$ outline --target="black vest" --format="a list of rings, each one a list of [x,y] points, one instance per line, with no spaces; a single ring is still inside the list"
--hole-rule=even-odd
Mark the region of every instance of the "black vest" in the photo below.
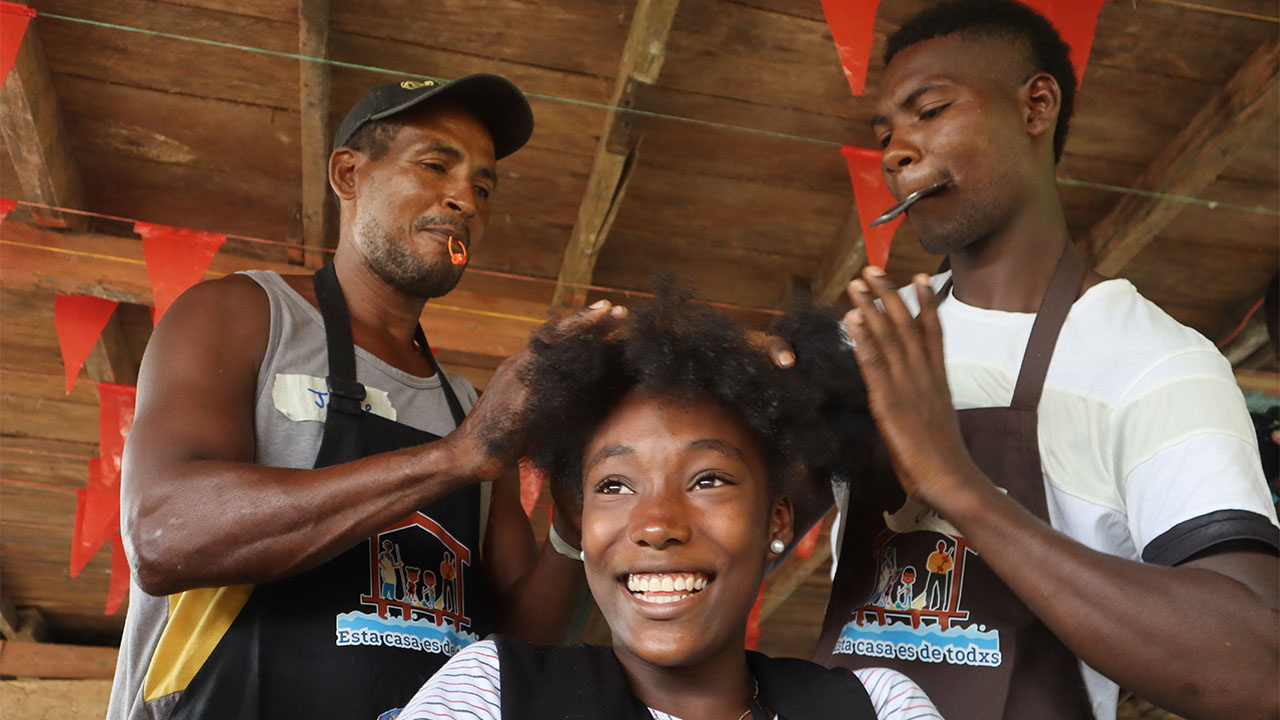
[[[622,668],[611,647],[580,644],[564,647],[536,645],[512,638],[497,636],[502,688],[501,708],[503,720],[602,720],[653,720],[645,704],[630,691]],[[842,668],[828,669],[806,660],[771,657],[748,651],[748,666],[759,684],[759,703],[775,711],[781,720],[876,720],[877,715],[866,690],[853,672]]]

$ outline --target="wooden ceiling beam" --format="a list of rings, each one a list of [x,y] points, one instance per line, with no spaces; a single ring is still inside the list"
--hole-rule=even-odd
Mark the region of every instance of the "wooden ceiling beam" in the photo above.
[[[327,63],[309,60],[300,60],[301,187],[302,193],[301,224],[302,244],[306,249],[304,264],[308,267],[319,267],[326,259],[320,248],[332,248],[331,239],[332,214],[330,210],[328,170],[331,138],[330,133],[330,68]],[[299,0],[299,53],[305,57],[328,58],[330,45],[330,0]]]
[[[22,199],[46,205],[72,209],[84,209],[84,190],[59,111],[57,98],[35,20],[29,26],[21,43],[12,69],[0,92],[0,128],[22,190]],[[84,228],[84,216],[32,208],[32,213],[37,222],[60,227]]]
[[[1192,197],[1200,194],[1223,172],[1234,156],[1274,125],[1280,46],[1273,35],[1262,43],[1220,92],[1207,102],[1191,121],[1133,183],[1140,190]],[[1185,208],[1183,204],[1150,197],[1126,195],[1089,232],[1085,245],[1098,272],[1114,277],[1157,236],[1159,232]]]
[[[823,263],[819,267],[812,283],[814,294],[814,302],[819,305],[835,303],[844,292],[847,284],[859,274],[867,263],[865,242],[856,210],[856,205],[851,202],[847,214],[832,240]]]
[[[150,307],[133,304],[121,304],[112,315],[86,359],[84,367],[90,379],[96,383],[101,382],[122,385],[136,385],[142,356],[150,336]],[[128,314],[134,320],[129,327],[144,328],[145,332],[128,332],[122,318]]]
[[[88,233],[50,231],[21,222],[5,221],[0,239],[0,282],[6,289],[88,295],[148,306],[153,302],[141,242],[134,238]],[[489,358],[492,365],[524,348],[531,333],[546,320],[548,308],[546,304],[457,289],[449,294],[426,304],[421,319],[434,348],[455,352],[462,356]],[[240,254],[226,246],[216,254],[206,275],[207,280],[244,269],[265,269],[285,273],[297,272],[297,266]]]
[[[21,640],[38,642],[45,641],[47,634],[47,624],[42,612],[37,608],[26,608],[19,610],[7,595],[0,594],[0,634],[7,640]]]
[[[118,653],[118,648],[56,644],[10,640],[0,641],[0,675],[14,677],[74,679],[101,679],[108,680],[114,677]]]
[[[633,114],[610,109],[606,114],[603,130],[598,141],[587,184],[563,259],[553,300],[555,306],[581,306],[587,294],[582,286],[590,283],[598,257],[624,196],[636,160],[641,136],[635,129]],[[610,105],[619,108],[631,108],[641,87],[656,82],[665,57],[667,40],[680,0],[639,0],[631,23]]]

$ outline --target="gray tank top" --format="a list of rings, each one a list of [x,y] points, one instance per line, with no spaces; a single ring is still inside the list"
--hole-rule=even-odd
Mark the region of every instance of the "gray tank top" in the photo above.
[[[312,467],[323,436],[323,421],[327,413],[328,394],[325,381],[328,365],[324,326],[320,311],[295,292],[275,271],[247,271],[243,273],[262,286],[270,299],[271,329],[264,359],[258,374],[255,413],[256,464],[303,469]],[[453,431],[455,424],[441,389],[441,376],[417,377],[393,367],[363,349],[355,347],[358,381],[366,386],[366,411],[442,437]],[[444,372],[465,411],[470,411],[478,396],[467,379]]]

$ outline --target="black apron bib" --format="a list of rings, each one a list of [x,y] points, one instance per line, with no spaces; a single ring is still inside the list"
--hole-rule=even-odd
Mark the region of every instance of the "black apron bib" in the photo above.
[[[488,613],[480,590],[480,487],[475,484],[446,496],[317,567],[289,578],[259,585],[176,704],[172,720],[203,718],[272,719],[284,718],[374,720],[387,711],[403,706],[432,674],[463,646],[488,634]],[[329,366],[329,399],[323,439],[314,467],[325,467],[438,440],[439,436],[368,413],[364,386],[357,382],[354,349],[347,307],[332,264],[315,273],[316,296],[325,324]],[[464,419],[463,409],[432,355],[420,327],[415,339],[435,372],[456,425]]]
[[[825,664],[852,667],[888,666],[916,680],[947,720],[1081,720],[1093,718],[1076,658],[984,562],[952,525],[923,503],[907,497],[894,476],[883,444],[877,448],[872,486],[866,495],[850,502],[837,572],[815,659]],[[1086,267],[1073,245],[1068,242],[1034,322],[1010,406],[959,410],[958,415],[964,441],[977,465],[996,484],[1044,522],[1049,522],[1037,436],[1037,408],[1057,338],[1072,304],[1078,296]],[[940,302],[950,291],[950,281],[939,295]]]
[[[630,691],[623,668],[611,647],[580,644],[564,647],[534,645],[514,638],[496,636],[501,678],[501,717],[505,720],[602,720],[652,720],[652,715],[644,703]],[[758,702],[751,707],[753,720],[769,720],[760,705],[774,710],[781,720],[874,720],[877,716],[866,689],[852,673],[844,669],[829,669],[808,661],[792,658],[774,658],[748,651],[747,664],[759,687]]]

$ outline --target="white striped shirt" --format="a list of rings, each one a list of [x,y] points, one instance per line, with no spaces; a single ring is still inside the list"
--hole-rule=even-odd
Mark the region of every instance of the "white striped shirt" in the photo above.
[[[397,720],[501,720],[501,686],[500,663],[496,645],[489,639],[472,644],[461,651],[428,680],[399,715]],[[905,675],[887,668],[870,668],[854,671],[870,696],[879,720],[943,720],[923,690]],[[654,720],[682,720],[675,716],[650,708]]]

